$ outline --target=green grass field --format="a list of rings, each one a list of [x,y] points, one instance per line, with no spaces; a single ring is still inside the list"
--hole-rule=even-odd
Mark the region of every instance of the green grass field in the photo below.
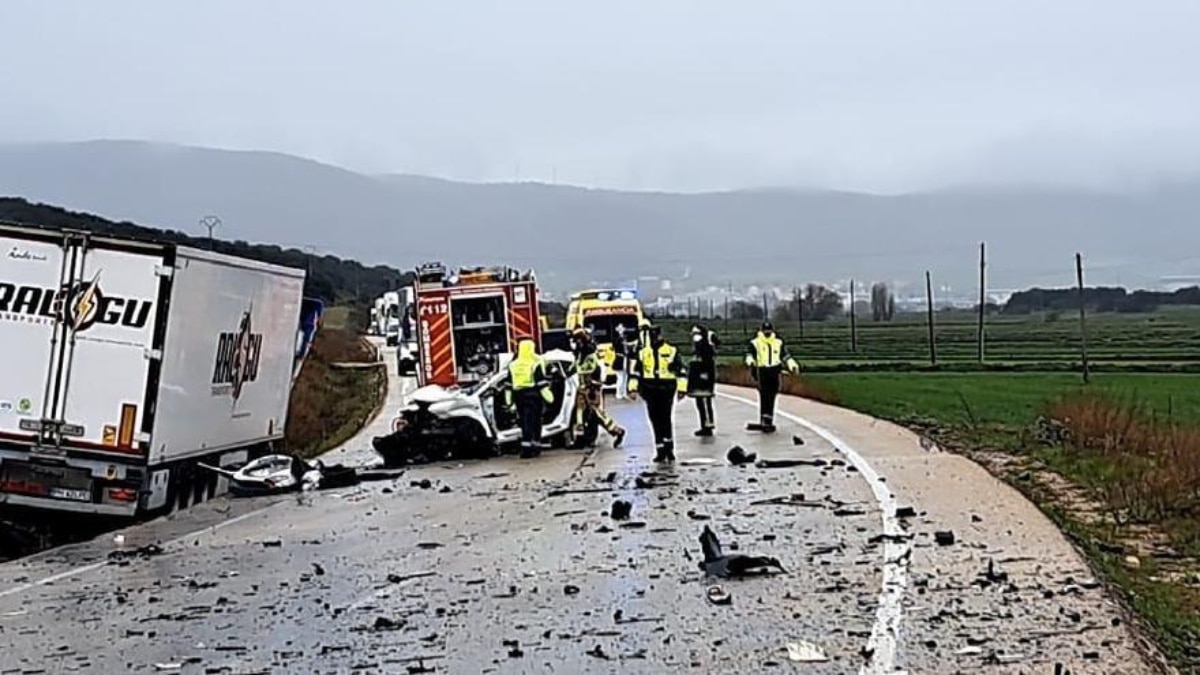
[[[927,366],[930,362],[928,330],[923,314],[901,314],[892,322],[859,321],[857,325],[857,350],[852,350],[850,323],[846,318],[805,324],[803,337],[796,322],[777,322],[777,328],[806,367],[813,370],[839,370],[859,367],[898,367]],[[1200,308],[1175,308],[1150,314],[1096,314],[1088,318],[1089,359],[1101,369],[1139,369],[1200,368]],[[1080,329],[1077,314],[1046,314],[1021,317],[988,316],[985,328],[985,363],[992,367],[1032,370],[1069,368],[1080,362]],[[938,365],[950,369],[977,369],[977,319],[965,312],[941,312],[934,318]],[[718,332],[724,340],[721,357],[740,358],[745,341],[753,337],[757,322],[719,319],[703,322]],[[692,322],[678,319],[660,319],[670,340],[683,341]]]
[[[845,373],[820,373],[804,376],[816,385],[833,393],[840,404],[877,416],[895,420],[933,420],[953,426],[974,423],[1018,427],[1029,426],[1056,400],[1086,392],[1101,392],[1118,402],[1138,404],[1149,414],[1182,422],[1200,423],[1200,375],[1143,373],[1097,373],[1086,388],[1078,375],[1067,373],[940,373],[849,372]]]

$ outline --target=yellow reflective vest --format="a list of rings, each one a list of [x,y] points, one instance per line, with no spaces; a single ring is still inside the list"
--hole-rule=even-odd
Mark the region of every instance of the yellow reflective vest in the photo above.
[[[792,370],[798,369],[796,363],[789,353],[783,341],[777,335],[767,336],[760,331],[750,342],[746,360],[749,366],[761,368],[778,368],[785,364]]]
[[[687,387],[686,366],[677,349],[672,345],[665,343],[656,349],[648,344],[638,352],[638,359],[631,372],[630,391],[636,391],[647,386],[664,388],[670,387],[680,392],[685,392]]]

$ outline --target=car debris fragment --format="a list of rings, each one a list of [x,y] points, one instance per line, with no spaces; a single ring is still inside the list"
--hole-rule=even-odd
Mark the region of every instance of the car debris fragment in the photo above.
[[[801,436],[797,435],[793,435],[792,440],[793,445],[799,446],[805,444],[804,440]]]
[[[787,648],[789,660],[793,662],[810,663],[822,663],[830,661],[823,651],[813,643],[805,641],[800,641],[787,644]]]
[[[719,539],[707,524],[699,538],[704,557],[697,565],[710,577],[729,578],[770,575],[776,571],[786,573],[779,560],[773,557],[734,554],[724,555]]]
[[[955,544],[956,540],[954,533],[951,531],[938,531],[934,533],[935,542],[940,546],[950,546]]]
[[[113,551],[108,554],[108,561],[120,563],[134,559],[146,559],[164,554],[164,551],[162,547],[156,544],[148,544],[137,549],[131,550],[123,550]]]
[[[610,517],[614,520],[622,521],[626,520],[630,517],[632,509],[632,505],[630,502],[622,500],[615,500],[610,507]]]
[[[714,585],[706,588],[706,597],[709,603],[720,606],[732,605],[732,596],[719,585]]]
[[[739,445],[734,445],[727,453],[726,457],[730,464],[734,466],[740,466],[754,463],[757,459],[757,453],[748,452]]]
[[[826,460],[820,459],[805,460],[803,459],[764,459],[757,461],[756,466],[761,469],[775,469],[803,467],[825,467],[829,464]]]

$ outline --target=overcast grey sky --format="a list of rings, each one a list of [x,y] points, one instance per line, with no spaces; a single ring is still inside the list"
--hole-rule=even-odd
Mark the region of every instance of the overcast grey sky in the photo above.
[[[975,182],[1133,183],[1200,174],[1200,2],[1193,0],[894,1],[692,0],[323,1],[1,0],[0,5],[0,141],[132,138],[294,153],[365,171],[419,173],[469,180],[535,179],[636,189],[694,190],[780,184],[893,192]]]

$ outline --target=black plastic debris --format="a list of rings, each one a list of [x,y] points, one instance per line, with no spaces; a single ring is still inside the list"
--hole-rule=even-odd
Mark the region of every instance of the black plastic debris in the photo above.
[[[441,489],[440,487],[439,493],[444,494],[450,493],[452,492],[452,488],[451,487],[447,485],[443,485]]]
[[[761,469],[775,469],[805,467],[824,467],[828,465],[828,461],[821,459],[806,460],[800,459],[779,459],[771,460],[765,459],[757,461],[756,466]]]
[[[326,572],[325,568],[321,564],[313,562],[312,565],[314,572],[315,576],[324,576]]]
[[[615,500],[612,504],[610,510],[610,517],[614,520],[622,521],[626,520],[630,517],[632,509],[632,505],[630,502],[622,500]]]
[[[569,585],[565,585],[563,591],[565,596],[574,596],[580,594],[580,588],[576,586],[568,584]]]
[[[955,544],[956,540],[954,533],[951,531],[939,531],[934,533],[935,542],[940,546],[950,546]]]
[[[600,480],[600,482],[612,484],[616,480],[618,473],[615,471],[610,471],[605,477]]]
[[[135,559],[146,559],[164,554],[164,551],[161,546],[154,544],[150,544],[133,550],[121,550],[109,552],[108,560],[115,562],[120,562]]]
[[[438,572],[432,571],[427,571],[425,572],[421,572],[406,574],[388,574],[386,579],[389,583],[396,584],[415,579],[436,576]]]
[[[793,445],[799,446],[805,444],[804,440],[801,436],[797,435],[793,435],[792,439]]]
[[[376,618],[371,629],[376,632],[383,632],[399,630],[405,627],[406,623],[403,619],[397,620],[381,616]]]
[[[917,515],[915,508],[910,506],[906,506],[897,508],[896,513],[896,518],[915,518]]]
[[[611,660],[611,657],[605,653],[601,646],[602,645],[597,645],[592,649],[587,651],[585,654],[594,658],[605,660]]]
[[[738,466],[754,463],[757,459],[757,453],[749,453],[739,445],[735,445],[727,452],[727,459],[731,465]]]
[[[727,555],[723,553],[719,539],[707,524],[699,538],[705,559],[697,564],[709,577],[730,578],[767,575],[777,571],[787,573],[777,558],[737,554]]]
[[[410,484],[411,487],[416,487],[422,489],[427,490],[432,488],[432,482],[428,479],[424,479],[419,481],[411,481]]]
[[[283,544],[281,540],[270,540],[261,542],[264,548],[280,548]]]
[[[699,513],[693,510],[688,510],[687,515],[691,520],[700,521],[707,521],[711,520],[711,516],[705,514]]]
[[[502,643],[503,646],[509,649],[508,653],[508,657],[514,659],[522,658],[524,656],[524,652],[520,648],[519,641],[515,640],[504,640]]]
[[[431,550],[443,547],[443,544],[436,542],[418,542],[417,547],[423,550]]]

